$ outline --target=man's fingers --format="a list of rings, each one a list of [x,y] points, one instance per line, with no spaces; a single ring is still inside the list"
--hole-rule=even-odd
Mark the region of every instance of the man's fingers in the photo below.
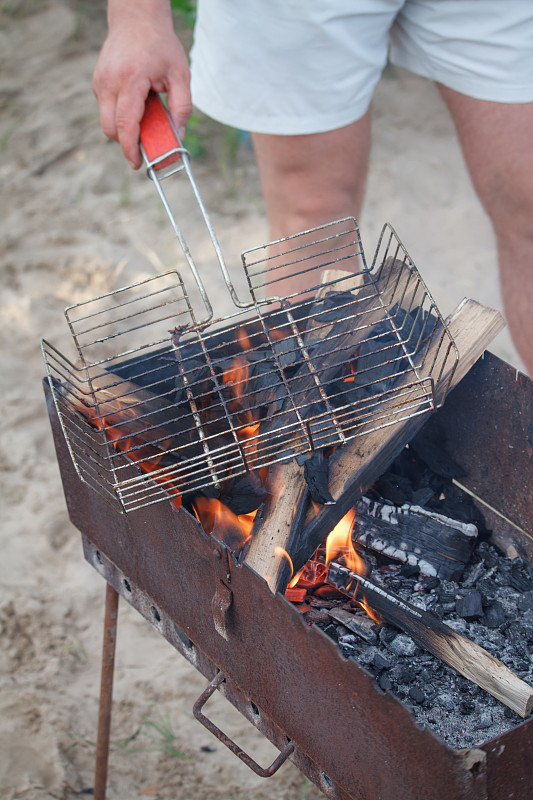
[[[144,113],[146,100],[150,87],[148,82],[145,87],[137,86],[134,92],[129,88],[127,92],[121,92],[117,99],[115,114],[115,124],[118,140],[125,156],[132,168],[137,169],[141,166],[142,160],[139,145],[140,122]]]
[[[102,130],[107,137],[115,141],[118,141],[118,135],[116,127],[116,97],[111,95],[101,99],[97,94],[97,99],[99,103],[100,119]]]
[[[185,128],[193,110],[192,106],[188,74],[185,80],[182,75],[180,80],[170,80],[168,85],[167,102],[169,113],[179,133],[180,138],[183,139]]]

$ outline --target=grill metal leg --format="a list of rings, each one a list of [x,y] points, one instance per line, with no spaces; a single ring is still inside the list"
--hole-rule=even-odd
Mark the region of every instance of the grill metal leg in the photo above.
[[[94,800],[105,800],[107,779],[110,734],[114,669],[117,629],[118,605],[119,595],[111,585],[106,583],[104,630],[101,669],[101,678],[95,772],[94,791]]]

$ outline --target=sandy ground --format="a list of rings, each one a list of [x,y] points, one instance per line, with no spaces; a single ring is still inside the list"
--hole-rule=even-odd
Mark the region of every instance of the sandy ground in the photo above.
[[[0,149],[1,203],[2,429],[1,433],[2,537],[0,568],[0,797],[29,799],[70,798],[92,786],[104,585],[82,558],[79,536],[67,518],[41,387],[44,370],[39,345],[41,335],[70,353],[69,335],[62,312],[65,306],[175,266],[177,248],[151,183],[142,174],[131,174],[116,145],[106,142],[99,128],[97,109],[90,90],[90,76],[105,29],[104,5],[101,1],[3,0],[0,6]],[[368,253],[372,254],[382,222],[389,220],[395,226],[443,311],[447,313],[466,295],[499,308],[494,242],[490,227],[471,189],[448,116],[434,88],[422,80],[390,70],[379,86],[374,105],[374,142],[366,208],[360,225]],[[192,719],[191,707],[205,682],[148,624],[123,603],[120,614],[109,798],[157,797],[236,798],[319,798],[319,792],[290,764],[268,782],[255,777]],[[195,172],[229,263],[238,265],[239,250],[265,242],[267,233],[252,155],[244,146],[232,161],[224,132],[202,123],[207,155],[195,163]],[[177,195],[176,212],[184,229],[197,241],[197,260],[222,311],[230,309],[195,211]],[[269,758],[262,740],[231,709],[225,712],[228,732],[242,736],[261,761]],[[511,363],[520,364],[507,334],[502,334],[491,349]]]

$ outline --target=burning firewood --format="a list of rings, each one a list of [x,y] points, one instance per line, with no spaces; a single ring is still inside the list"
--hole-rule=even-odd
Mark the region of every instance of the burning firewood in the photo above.
[[[410,604],[393,593],[339,564],[332,561],[327,568],[327,581],[349,596],[369,604],[383,619],[405,632],[421,647],[439,658],[523,717],[527,716],[533,708],[533,688],[519,678],[501,662],[485,650],[440,621],[437,617]]]
[[[77,386],[69,388],[70,399],[74,408],[97,429],[103,432],[117,454],[121,454],[137,465],[141,471],[150,475],[174,501],[177,505],[181,504],[179,478],[174,474],[181,460],[180,448],[185,444],[199,455],[202,451],[200,443],[195,440],[195,426],[191,415],[180,413],[170,402],[168,397],[153,392],[116,374],[96,366],[87,366],[80,370],[80,378]]]
[[[145,447],[154,456],[163,454],[172,460],[172,454],[168,452],[173,441],[185,438],[190,441],[190,433],[194,428],[191,417],[180,416],[169,400],[114,373],[95,366],[81,368],[80,374],[87,383],[80,383],[76,394],[77,400],[76,409],[96,427],[105,431],[109,439],[114,442],[119,451],[133,450]]]
[[[324,539],[324,531],[330,531],[360,495],[378,479],[428,419],[425,415],[416,415],[400,421],[392,427],[373,431],[336,450],[329,460],[330,474],[329,489],[336,503],[316,509],[307,509],[304,526],[299,535],[300,546],[290,553],[295,571],[301,568]],[[445,373],[435,389],[438,398],[444,386],[452,390],[483,353],[487,346],[503,327],[504,323],[501,313],[469,299],[460,304],[447,321],[447,325],[459,351],[459,361],[451,373]],[[296,518],[301,519],[302,511],[298,508],[295,513]]]
[[[353,539],[368,548],[398,561],[418,566],[425,575],[436,575],[444,579],[457,580],[461,575],[471,555],[477,535],[477,530],[474,524],[453,520],[415,505],[406,503],[399,507],[374,502],[363,496],[356,504],[356,519]]]
[[[274,592],[284,578],[286,583],[292,572],[292,566],[288,555],[293,545],[292,536],[298,532],[299,525],[295,523],[295,508],[304,509],[304,499],[307,495],[307,484],[305,478],[305,465],[294,459],[286,463],[279,463],[270,468],[266,482],[267,498],[257,515],[247,549],[244,555],[244,561],[265,579]],[[343,290],[358,289],[362,283],[362,275],[352,275],[340,270],[324,272],[321,277],[323,287],[316,293],[319,301],[323,298],[329,282],[345,277],[341,282]],[[331,329],[331,324],[318,324],[311,325],[308,334],[315,337],[328,335]],[[308,383],[310,376],[306,366]]]
[[[301,569],[330,531],[367,487],[373,484],[425,422],[426,416],[418,415],[400,421],[393,426],[369,432],[364,437],[336,450],[329,460],[331,475],[328,488],[337,503],[308,511],[308,495],[304,477],[304,469],[294,461],[287,465],[280,465],[270,470],[270,479],[273,483],[269,499],[257,516],[244,560],[266,579],[272,591],[283,591],[292,573]],[[503,321],[500,313],[470,301],[459,306],[450,319],[448,324],[458,346],[460,358],[454,373],[442,375],[442,386],[436,386],[437,393],[446,385],[454,386],[482,354],[488,344],[501,328]]]

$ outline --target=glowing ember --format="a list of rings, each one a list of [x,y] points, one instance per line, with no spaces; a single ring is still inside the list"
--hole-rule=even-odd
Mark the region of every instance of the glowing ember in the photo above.
[[[343,383],[355,382],[357,353],[353,353],[352,358],[346,365],[345,370],[347,374],[343,379]]]
[[[332,560],[339,561],[352,571],[363,577],[367,571],[364,561],[354,548],[351,535],[355,518],[355,508],[348,511],[331,532],[327,538],[325,544],[320,546],[312,557],[296,575],[292,576],[284,596],[292,602],[302,602],[304,595],[299,589],[316,596],[329,595],[334,589],[326,583],[327,565]],[[364,600],[358,602],[370,618],[379,624],[380,618]],[[283,555],[287,557],[292,567],[292,563],[288,554],[283,551]]]

